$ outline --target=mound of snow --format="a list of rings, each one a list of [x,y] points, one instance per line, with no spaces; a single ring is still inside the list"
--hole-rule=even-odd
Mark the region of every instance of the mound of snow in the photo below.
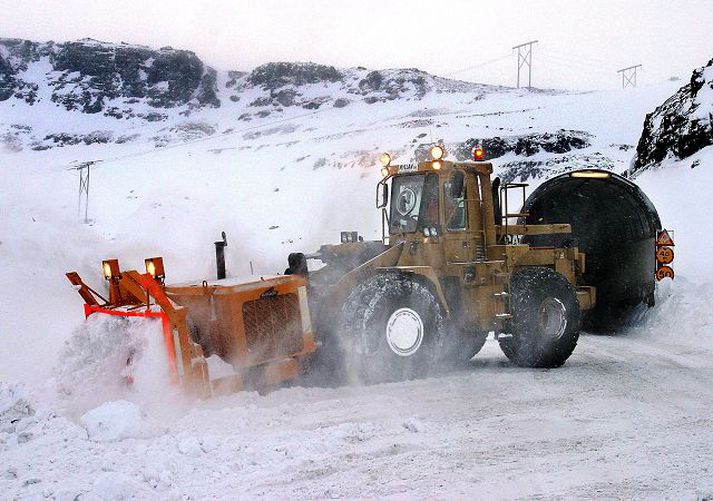
[[[100,442],[117,441],[129,438],[149,438],[160,434],[164,431],[157,422],[147,416],[139,406],[127,401],[116,401],[105,403],[83,415],[80,420],[87,432],[89,438],[94,441]]]
[[[17,423],[23,419],[34,415],[35,411],[29,401],[28,393],[26,389],[23,385],[0,382],[0,433],[11,433],[15,432]]]
[[[118,501],[132,498],[138,494],[139,486],[132,478],[124,474],[116,472],[105,472],[100,474],[94,483],[92,493],[102,499],[108,501]]]
[[[107,401],[125,399],[144,401],[152,401],[158,396],[166,394],[170,386],[170,376],[163,344],[163,335],[160,322],[156,319],[119,317],[100,314],[93,314],[76,330],[64,346],[56,372],[57,387],[60,395],[71,402],[81,412]]]

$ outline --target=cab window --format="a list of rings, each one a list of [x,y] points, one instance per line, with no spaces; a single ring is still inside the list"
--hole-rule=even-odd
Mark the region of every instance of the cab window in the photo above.
[[[443,188],[444,194],[444,201],[446,220],[446,226],[448,231],[457,231],[467,229],[466,190],[464,179],[464,173],[461,171],[454,171],[449,178],[444,184]]]
[[[438,226],[439,211],[438,200],[438,176],[434,174],[414,174],[394,178],[392,182],[392,191],[390,218],[390,234],[407,233],[413,233],[425,227],[433,227]]]

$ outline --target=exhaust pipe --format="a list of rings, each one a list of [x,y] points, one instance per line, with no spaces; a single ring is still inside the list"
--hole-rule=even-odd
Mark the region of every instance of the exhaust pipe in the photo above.
[[[214,242],[215,246],[216,256],[217,278],[218,280],[226,278],[225,255],[225,250],[224,250],[227,245],[227,239],[224,230],[221,234],[222,240]]]

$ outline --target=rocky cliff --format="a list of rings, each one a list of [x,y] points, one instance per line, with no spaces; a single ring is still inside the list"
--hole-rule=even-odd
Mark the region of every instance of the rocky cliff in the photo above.
[[[103,113],[120,119],[131,112],[128,108],[122,109],[115,100],[121,99],[123,104],[130,105],[142,101],[154,108],[167,108],[186,105],[216,107],[221,105],[217,96],[216,71],[203,63],[193,52],[166,47],[158,50],[133,45],[104,43],[89,39],[63,43],[43,43],[14,39],[0,39],[0,100],[19,99],[33,105],[38,99],[39,79],[44,79],[50,88],[49,99],[68,110],[78,110],[85,113]]]
[[[643,130],[636,149],[636,156],[631,170],[634,174],[656,165],[669,156],[683,160],[705,147],[713,144],[713,59],[706,65],[694,70],[689,83],[669,98],[646,117]]]

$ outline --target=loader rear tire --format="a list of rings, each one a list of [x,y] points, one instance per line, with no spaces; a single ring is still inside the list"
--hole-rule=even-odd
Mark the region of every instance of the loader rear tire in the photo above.
[[[354,289],[345,302],[339,329],[339,336],[345,368],[349,382],[369,384],[410,379],[427,376],[433,367],[437,354],[437,349],[443,336],[445,323],[443,311],[436,297],[426,284],[410,276],[394,274],[380,274],[372,277]]]
[[[512,318],[510,335],[499,337],[500,347],[509,360],[520,367],[553,368],[563,365],[575,349],[579,336],[581,315],[575,289],[564,276],[548,268],[540,267],[532,267],[516,272],[511,279]]]

